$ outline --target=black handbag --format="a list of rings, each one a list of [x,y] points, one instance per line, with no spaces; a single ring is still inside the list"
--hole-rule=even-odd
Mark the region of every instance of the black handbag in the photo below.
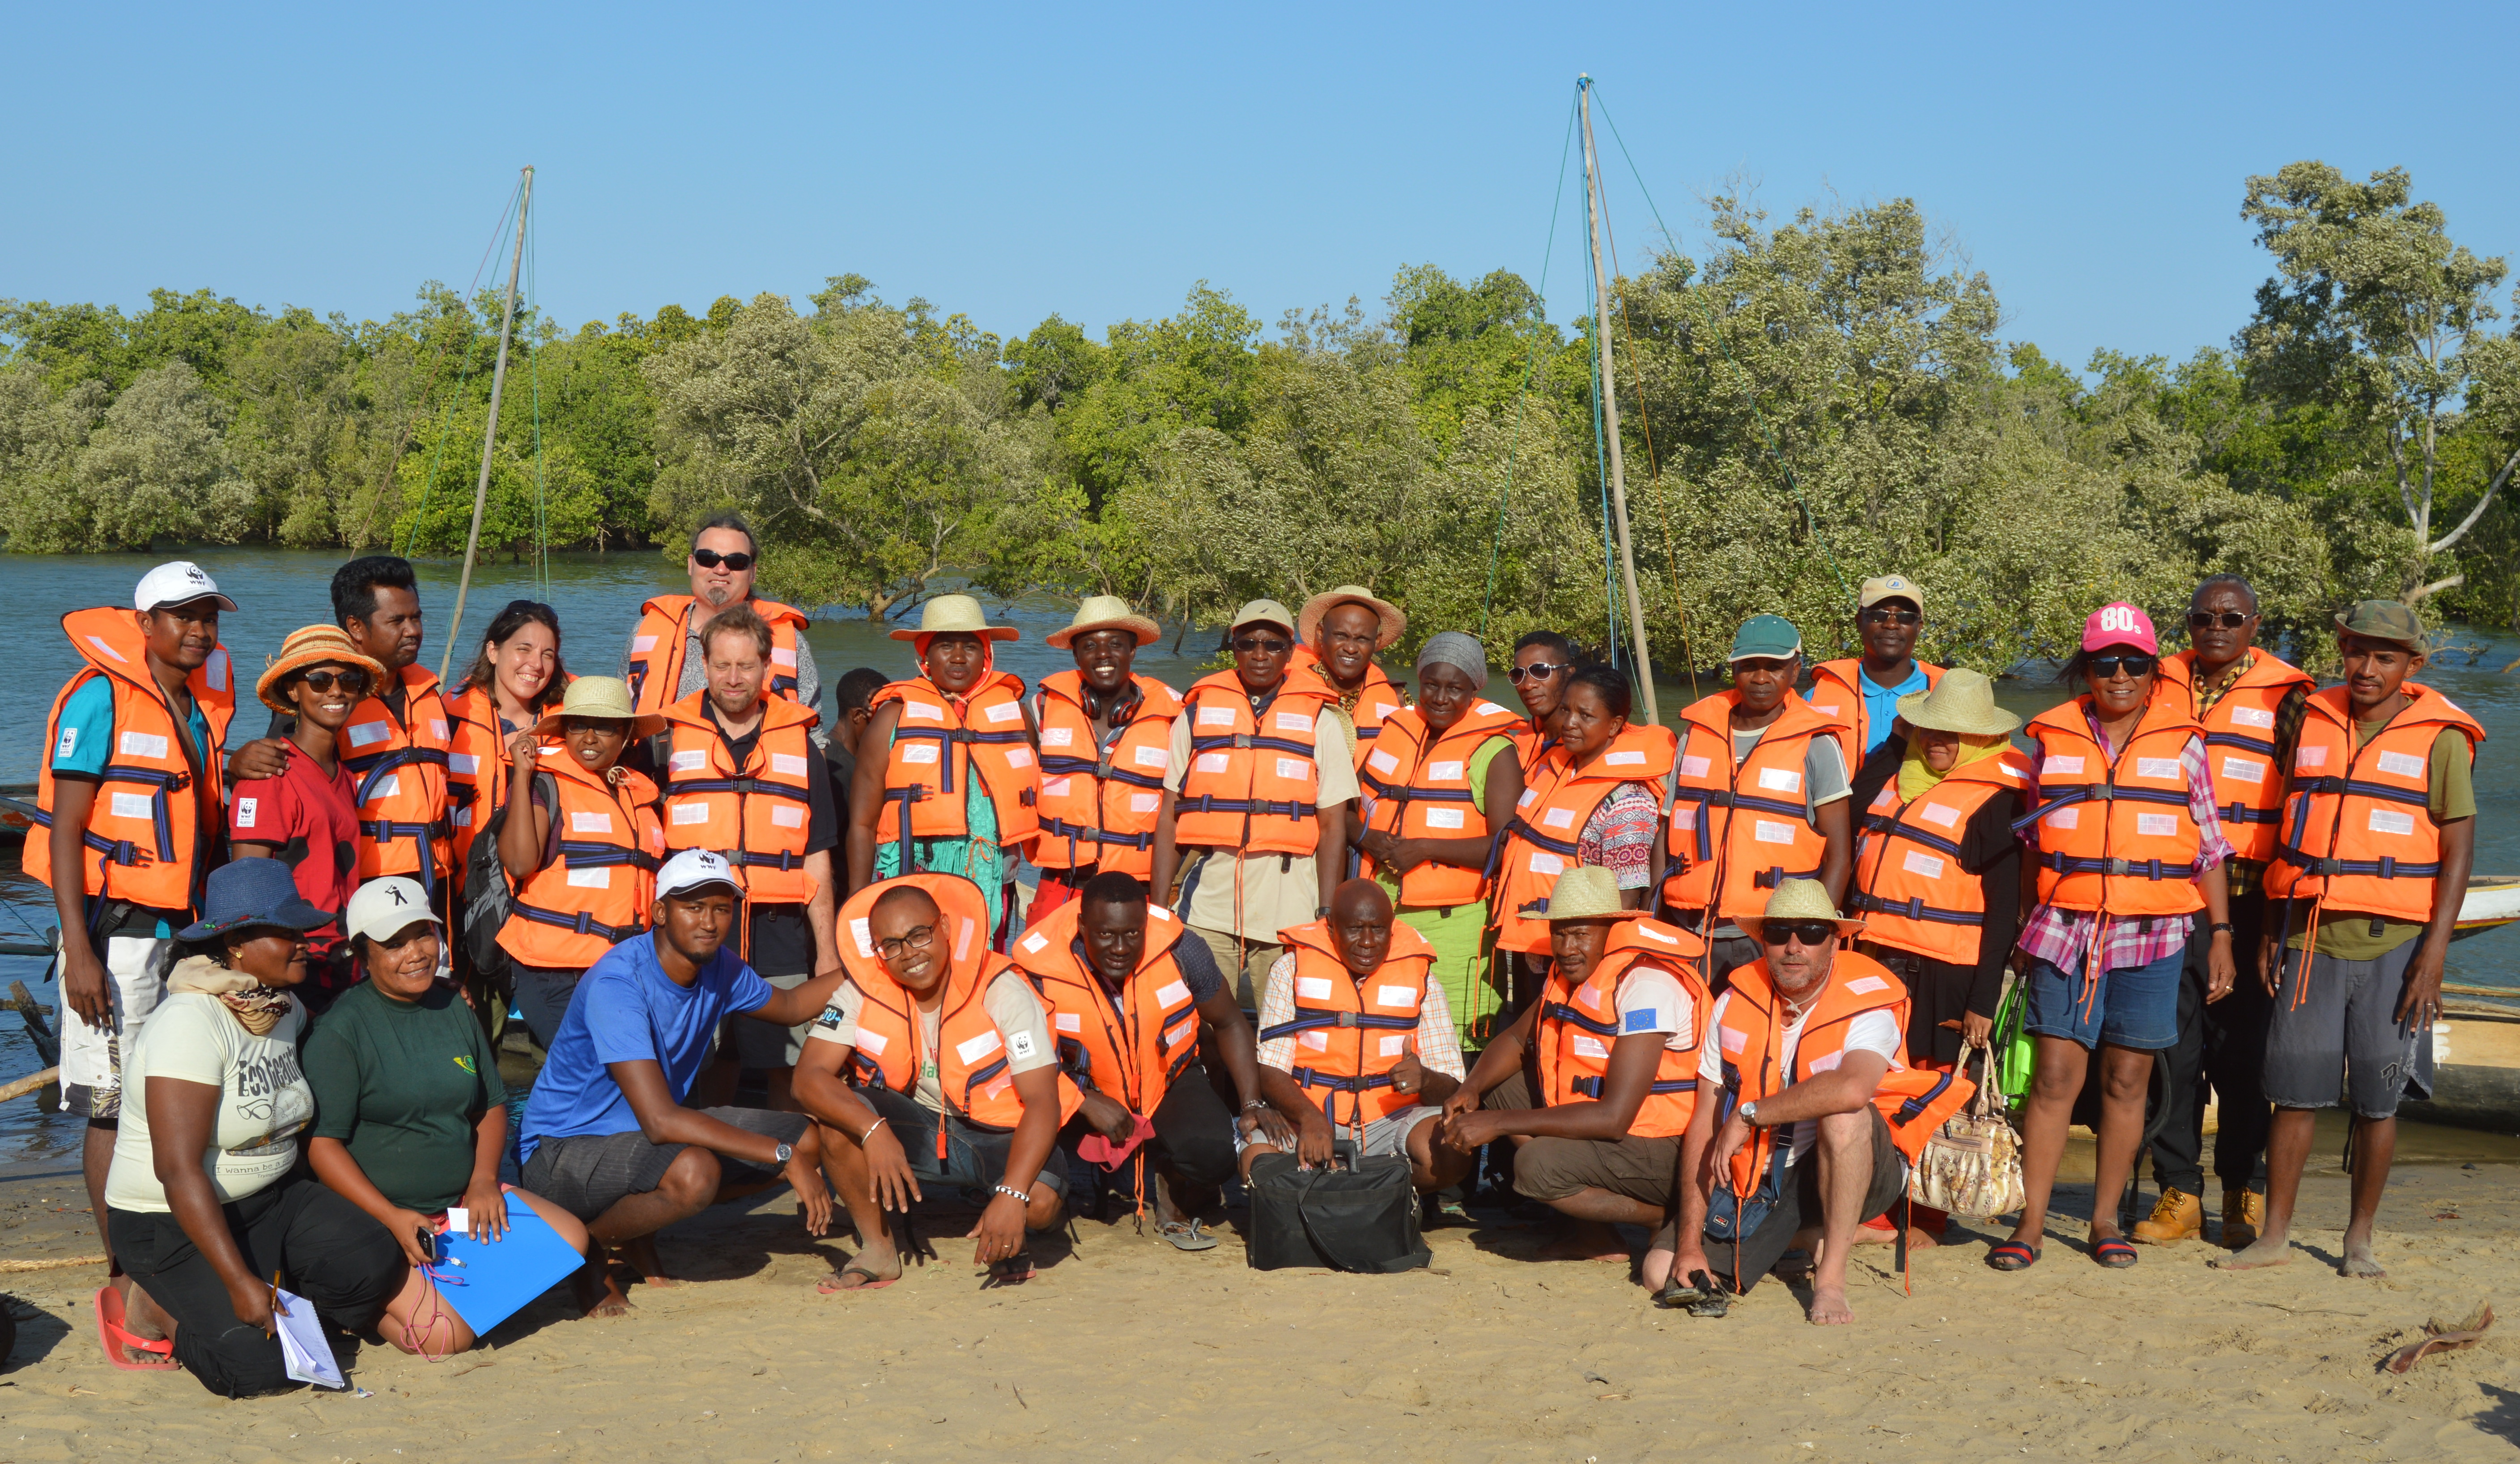
[[[1353,1140],[1338,1139],[1331,1165],[1305,1170],[1290,1154],[1269,1154],[1254,1161],[1248,1179],[1251,1222],[1246,1257],[1251,1268],[1325,1267],[1347,1272],[1389,1273],[1428,1266],[1432,1255],[1421,1241],[1418,1204],[1407,1159],[1398,1157],[1361,1158]]]

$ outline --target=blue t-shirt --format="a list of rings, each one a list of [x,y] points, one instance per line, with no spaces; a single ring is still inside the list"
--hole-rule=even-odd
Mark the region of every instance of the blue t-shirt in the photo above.
[[[64,703],[52,754],[52,768],[56,772],[100,776],[112,758],[114,742],[112,689],[107,676],[94,674]],[[188,719],[199,760],[206,766],[210,755],[208,723],[196,698]]]
[[[712,1035],[725,1016],[755,1011],[776,995],[772,986],[724,945],[689,988],[676,984],[660,969],[651,933],[641,933],[615,945],[582,976],[529,1095],[521,1126],[519,1162],[530,1159],[541,1138],[611,1134],[639,1129],[636,1115],[606,1065],[643,1059],[659,1062],[675,1102],[686,1099],[710,1051]]]
[[[1862,750],[1862,755],[1868,755],[1886,742],[1898,713],[1897,702],[1904,696],[1927,690],[1929,683],[1921,666],[1912,661],[1912,674],[1908,679],[1893,687],[1880,686],[1858,664],[1855,679],[1866,701],[1867,728],[1866,745]]]

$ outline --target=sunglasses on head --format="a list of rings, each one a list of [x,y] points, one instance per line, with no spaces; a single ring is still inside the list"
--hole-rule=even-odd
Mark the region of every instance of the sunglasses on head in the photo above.
[[[1921,622],[1921,612],[1911,609],[1876,606],[1863,610],[1861,618],[1865,623],[1883,624],[1915,625]]]
[[[348,669],[338,671],[317,669],[300,673],[300,679],[310,688],[320,693],[333,691],[338,686],[343,693],[355,696],[364,692],[368,686],[368,675],[364,670]]]
[[[756,563],[756,555],[746,552],[739,552],[722,555],[713,550],[697,548],[692,551],[691,558],[704,569],[715,569],[722,566],[731,572],[740,572],[749,569]]]
[[[2218,626],[2228,629],[2236,629],[2246,624],[2254,613],[2231,612],[2212,613],[2192,610],[2187,617],[2188,625],[2194,629],[2204,629]]]
[[[1789,924],[1774,921],[1762,922],[1761,940],[1765,945],[1781,947],[1793,938],[1808,947],[1818,946],[1836,934],[1835,923],[1821,921],[1798,922]]]
[[[1233,649],[1241,652],[1264,652],[1268,654],[1280,654],[1288,651],[1292,645],[1286,639],[1251,634],[1235,638],[1231,643]]]
[[[1537,662],[1526,667],[1518,665],[1509,668],[1507,673],[1508,682],[1519,685],[1527,679],[1546,680],[1571,669],[1571,663],[1552,663],[1545,662]]]
[[[2137,678],[2152,673],[2158,664],[2158,656],[2140,654],[2119,654],[2092,657],[2087,663],[2092,673],[2100,680],[2114,679],[2122,668],[2127,676]]]

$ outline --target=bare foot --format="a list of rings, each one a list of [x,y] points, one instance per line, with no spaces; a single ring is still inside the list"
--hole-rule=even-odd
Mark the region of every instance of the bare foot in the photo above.
[[[2369,1238],[2358,1239],[2348,1238],[2344,1246],[2345,1256],[2338,1268],[2340,1275],[2350,1278],[2374,1279],[2385,1277],[2386,1273],[2373,1255]]]
[[[628,1240],[613,1248],[614,1255],[633,1268],[645,1283],[659,1288],[670,1288],[680,1283],[666,1274],[652,1234]]]
[[[1813,1302],[1808,1314],[1809,1321],[1815,1325],[1850,1325],[1855,1319],[1843,1283],[1827,1284],[1815,1282]]]
[[[1897,1231],[1863,1226],[1858,1228],[1854,1242],[1857,1246],[1879,1245],[1893,1245],[1897,1239]],[[1938,1238],[1920,1226],[1909,1226],[1908,1231],[1908,1244],[1911,1252],[1939,1246]]]
[[[2271,1267],[2289,1263],[2293,1255],[2285,1235],[2265,1235],[2247,1247],[2228,1256],[2215,1259],[2212,1264],[2220,1269],[2242,1270]]]
[[[122,1294],[124,1308],[123,1328],[134,1337],[148,1342],[161,1342],[172,1336],[174,1320],[126,1275],[114,1275],[110,1283]],[[122,1350],[124,1361],[155,1366],[168,1364],[168,1353],[138,1350],[125,1346]]]
[[[577,1271],[572,1279],[575,1295],[585,1316],[592,1317],[617,1317],[626,1315],[635,1308],[624,1293],[621,1283],[621,1271],[611,1264],[592,1263]]]
[[[1561,1235],[1544,1245],[1539,1254],[1541,1258],[1556,1260],[1585,1260],[1625,1263],[1631,1258],[1628,1249],[1612,1227],[1598,1222],[1579,1221],[1574,1223]]]
[[[829,1295],[870,1289],[880,1289],[901,1277],[903,1266],[899,1253],[889,1242],[865,1247],[833,1274],[817,1285],[818,1294]]]

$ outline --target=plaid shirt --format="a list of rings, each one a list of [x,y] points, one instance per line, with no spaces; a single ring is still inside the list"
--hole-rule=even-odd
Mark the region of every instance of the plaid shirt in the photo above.
[[[1435,978],[1430,965],[1413,1050],[1426,1070],[1461,1079],[1467,1075],[1444,988]],[[1291,951],[1278,957],[1266,975],[1258,1027],[1264,1030],[1295,1021],[1294,990],[1296,956]],[[1258,1062],[1282,1072],[1293,1072],[1298,1037],[1284,1036],[1258,1043]]]
[[[2193,915],[2109,920],[2099,953],[2101,970],[2145,966],[2184,947],[2192,931]],[[2027,953],[2068,972],[2080,970],[2100,920],[2100,912],[2065,909],[2042,902],[2027,921],[2017,944]],[[2208,761],[2201,737],[2191,736],[2182,747],[2180,760],[2187,788],[2190,812],[2201,836],[2195,878],[2225,862],[2231,854],[2216,810]],[[2039,802],[2038,770],[2032,764],[2023,794],[2024,807],[2036,808]],[[2115,755],[2104,730],[2087,709],[2087,723],[2094,740]],[[2041,825],[2033,823],[2024,830],[2021,841],[2035,854]]]

